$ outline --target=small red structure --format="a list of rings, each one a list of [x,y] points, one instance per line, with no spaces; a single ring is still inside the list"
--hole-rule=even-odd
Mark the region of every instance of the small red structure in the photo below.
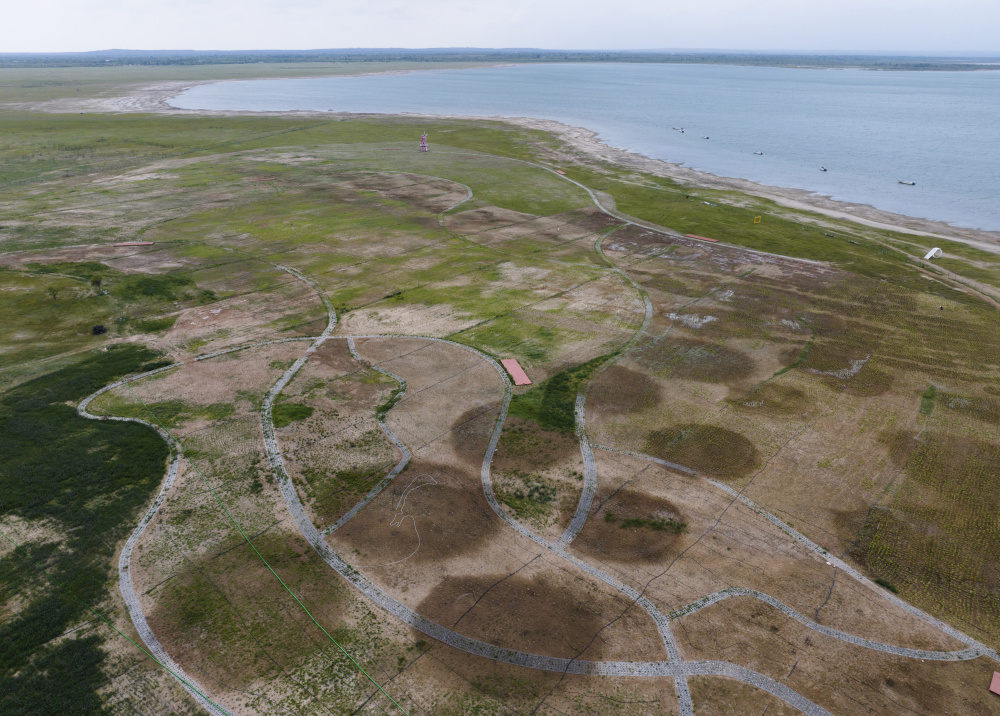
[[[516,359],[502,359],[501,362],[504,367],[514,380],[514,384],[518,386],[523,385],[529,385],[532,383],[519,364]]]
[[[119,247],[144,246],[149,246],[155,243],[151,241],[135,241],[133,242],[123,242],[115,243],[114,246]]]
[[[555,172],[556,173],[560,175],[566,175],[566,172],[561,170],[556,169]]]
[[[686,234],[685,237],[714,243],[719,241],[715,239],[697,235],[690,234]]]
[[[990,691],[995,694],[1000,695],[1000,672],[994,672],[990,688]]]
[[[420,146],[420,151],[425,152],[429,151],[428,146],[427,136],[426,132],[422,134]]]

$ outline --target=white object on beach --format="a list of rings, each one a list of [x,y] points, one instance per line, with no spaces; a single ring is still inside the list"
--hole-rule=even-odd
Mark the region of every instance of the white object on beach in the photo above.
[[[936,258],[940,258],[943,254],[942,249],[938,248],[932,248],[924,257],[925,260],[935,259]]]

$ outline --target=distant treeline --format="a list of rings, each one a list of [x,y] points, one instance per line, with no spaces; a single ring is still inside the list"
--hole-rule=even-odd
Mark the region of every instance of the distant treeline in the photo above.
[[[359,49],[228,51],[147,51],[117,50],[71,53],[0,53],[0,67],[62,67],[188,65],[329,62],[434,62],[539,63],[568,62],[673,63],[719,64],[811,68],[831,68],[836,67],[893,71],[965,71],[1000,68],[1000,58],[976,57],[935,57],[860,55],[763,54],[753,53],[634,51],[567,51],[532,49],[497,49],[456,48],[452,49]]]

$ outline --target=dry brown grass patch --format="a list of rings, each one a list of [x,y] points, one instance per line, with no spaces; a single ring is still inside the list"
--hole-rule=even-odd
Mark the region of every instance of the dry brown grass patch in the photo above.
[[[614,364],[601,373],[588,392],[588,403],[593,409],[619,415],[642,411],[657,406],[662,399],[662,390],[659,384],[641,372]]]
[[[502,524],[492,511],[482,495],[478,479],[472,480],[469,474],[450,466],[414,460],[387,490],[335,533],[338,541],[342,541],[357,554],[353,560],[361,565],[382,565],[401,560],[414,565],[435,564],[475,552],[490,544],[500,532]],[[412,488],[401,506],[402,497],[412,482]]]
[[[717,343],[687,338],[671,338],[653,343],[637,351],[632,358],[636,363],[659,376],[667,378],[683,378],[707,382],[733,382],[749,377],[756,367],[755,361],[746,353]]]
[[[191,561],[164,586],[148,616],[149,624],[169,653],[190,672],[202,671],[212,678],[238,687],[262,678],[273,678],[283,670],[296,668],[327,639],[308,617],[249,547],[244,545],[214,557],[204,556]],[[310,606],[310,610],[328,631],[334,632],[345,619],[343,587],[318,559],[310,547],[295,536],[272,534],[254,541],[274,569],[297,595]]]
[[[694,423],[672,425],[659,430],[650,431],[647,435],[646,451],[655,456],[703,472],[724,477],[738,477],[747,475],[760,466],[761,456],[755,445],[749,439],[737,432],[718,426]]]
[[[686,520],[678,507],[666,499],[635,490],[625,488],[612,493],[606,489],[599,490],[592,513],[583,530],[573,543],[573,549],[598,559],[624,563],[640,563],[649,564],[660,563],[678,553],[682,539],[680,531],[651,529],[647,526],[627,526],[626,520],[671,521],[678,524],[685,524]]]
[[[742,413],[757,415],[776,416],[809,413],[815,409],[815,400],[806,392],[796,387],[775,382],[768,382],[737,400],[732,401],[733,407]]]
[[[598,633],[628,605],[615,597],[578,588],[549,574],[535,573],[530,576],[498,574],[467,576],[446,576],[416,608],[420,614],[468,636],[505,647],[549,656],[595,660],[605,656],[606,646]]]
[[[495,404],[470,408],[456,419],[448,436],[448,442],[456,457],[470,467],[478,468],[481,464],[495,423],[498,408]]]

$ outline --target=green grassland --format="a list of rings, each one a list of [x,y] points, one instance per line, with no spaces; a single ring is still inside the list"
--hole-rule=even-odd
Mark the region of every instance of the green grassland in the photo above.
[[[841,478],[859,499],[835,524],[851,558],[912,602],[995,644],[1000,642],[999,552],[1000,336],[987,288],[1000,285],[997,256],[958,242],[937,241],[949,258],[927,267],[915,236],[819,217],[732,192],[698,189],[581,158],[559,162],[571,178],[612,195],[620,212],[679,231],[710,236],[737,247],[823,262],[825,274],[790,270],[780,278],[716,263],[683,244],[643,246],[616,260],[655,305],[651,330],[630,344],[643,316],[639,294],[593,246],[606,227],[568,244],[528,235],[493,245],[448,226],[440,179],[470,187],[474,198],[448,215],[489,207],[578,222],[592,202],[583,190],[544,169],[560,146],[553,136],[486,120],[314,117],[45,114],[15,103],[107,95],[126,83],[262,76],[309,76],[358,70],[339,66],[0,69],[0,114],[6,134],[0,153],[0,252],[13,260],[0,274],[0,527],[30,524],[23,548],[0,551],[0,711],[14,713],[42,705],[47,713],[129,713],[105,701],[113,670],[107,656],[119,637],[92,624],[60,639],[85,621],[86,608],[108,609],[115,595],[113,556],[161,481],[169,449],[142,425],[83,420],[71,406],[112,380],[209,345],[231,346],[230,327],[189,335],[184,311],[247,308],[242,342],[322,332],[323,305],[293,300],[300,285],[275,265],[298,269],[325,292],[344,322],[361,315],[417,315],[401,331],[421,334],[423,315],[446,316],[441,334],[497,357],[516,356],[542,380],[512,398],[510,416],[573,439],[575,398],[582,389],[611,415],[604,429],[613,440],[745,488],[796,435],[820,426],[820,416],[837,416],[872,453]],[[329,707],[350,710],[365,691],[337,654],[302,634],[302,618],[265,571],[242,573],[254,558],[200,487],[176,496],[153,555],[177,567],[158,593],[160,623],[205,650],[192,658],[214,679],[241,688],[265,678],[281,684],[294,708],[310,701],[327,668],[344,691],[323,693]],[[150,409],[168,429],[206,420],[211,428],[185,439],[185,452],[254,533],[272,529],[276,487],[256,440],[264,385],[254,385],[227,402],[196,406],[171,397],[143,406],[111,393],[96,406],[107,414],[147,419]],[[320,608],[322,622],[364,660],[391,676],[424,650],[391,633],[293,537],[275,528],[258,543],[278,572]],[[526,472],[496,493],[523,520],[542,519],[555,509],[553,487]],[[439,712],[500,713],[506,701],[477,676],[440,705]],[[353,497],[380,479],[367,470],[317,468],[303,477],[317,491],[341,485]],[[275,425],[286,430],[319,425],[322,414],[305,393],[274,404]],[[140,256],[47,256],[47,252],[144,238],[157,244]],[[682,533],[684,522],[629,517],[620,529]],[[841,433],[830,437],[831,457],[810,463],[828,471],[856,450]],[[712,315],[713,321],[687,330],[670,314]],[[385,418],[396,396],[389,383],[371,415]],[[414,152],[414,138],[426,129],[435,139],[434,152]],[[785,509],[778,489],[753,498]],[[636,235],[623,228],[604,244],[628,240]],[[303,686],[286,676],[299,668],[308,675]],[[602,390],[603,375],[618,375],[621,382]],[[632,313],[614,302],[621,295],[634,302]],[[217,560],[203,548],[220,544]]]

